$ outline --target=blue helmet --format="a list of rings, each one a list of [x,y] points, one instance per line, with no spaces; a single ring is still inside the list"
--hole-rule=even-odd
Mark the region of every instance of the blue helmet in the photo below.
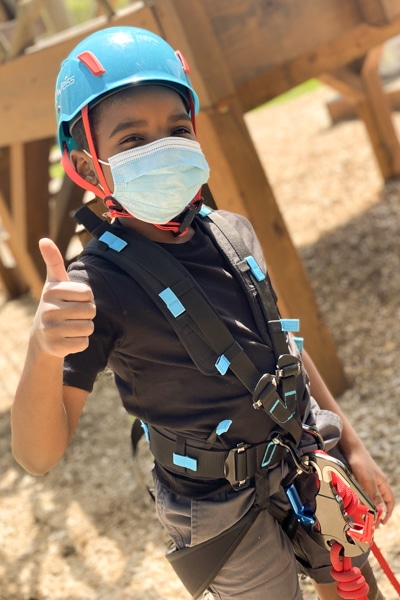
[[[164,85],[172,88],[181,94],[195,113],[199,110],[198,98],[191,85],[186,64],[180,53],[174,51],[168,43],[157,35],[144,29],[133,27],[110,27],[96,32],[86,38],[76,46],[62,64],[57,78],[55,97],[59,144],[62,152],[66,144],[68,152],[77,147],[70,134],[70,126],[79,118],[83,107],[94,105],[106,95],[123,86],[149,84]]]

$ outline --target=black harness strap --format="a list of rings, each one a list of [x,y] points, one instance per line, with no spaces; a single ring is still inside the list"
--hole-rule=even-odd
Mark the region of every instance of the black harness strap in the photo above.
[[[296,378],[300,371],[300,361],[291,354],[271,290],[264,276],[259,275],[244,246],[232,228],[227,232],[227,224],[216,214],[209,215],[205,226],[236,272],[246,292],[260,331],[271,338],[277,362],[277,372],[273,374],[261,374],[232,336],[186,269],[168,253],[158,246],[139,236],[130,236],[129,244],[117,230],[98,217],[84,205],[74,215],[100,242],[92,239],[83,252],[100,255],[122,268],[138,282],[159,307],[176,332],[195,364],[201,364],[202,359],[190,352],[186,339],[189,330],[201,336],[217,355],[216,371],[224,374],[229,367],[252,395],[254,409],[263,407],[280,429],[297,445],[302,433],[301,421],[296,410]],[[198,598],[211,582],[252,525],[259,511],[268,506],[268,478],[259,472],[281,460],[287,452],[272,441],[252,446],[244,445],[225,452],[192,447],[185,441],[184,454],[178,455],[181,462],[178,466],[193,477],[206,473],[208,478],[227,478],[232,485],[244,483],[253,475],[263,480],[257,484],[255,505],[244,518],[219,536],[192,548],[185,548],[167,555],[175,571],[194,598]],[[150,445],[155,458],[162,464],[168,463],[167,468],[173,471],[178,464],[171,459],[176,451],[176,440],[169,439],[150,427]],[[253,288],[261,302],[261,310],[255,308]],[[137,444],[137,426],[133,442]],[[264,329],[266,320],[269,330]],[[205,462],[204,470],[200,465]]]
[[[274,422],[297,443],[302,435],[301,421],[296,413],[296,407],[285,397],[282,401],[277,388],[279,380],[287,375],[284,371],[273,375],[260,373],[217,314],[200,288],[185,268],[164,249],[139,235],[130,235],[129,244],[124,239],[122,233],[103,221],[86,206],[82,206],[74,215],[102,243],[98,244],[96,240],[90,240],[83,252],[100,255],[124,269],[146,290],[176,331],[184,346],[188,349],[186,342],[187,328],[195,326],[195,330],[217,354],[216,371],[224,375],[229,367],[252,395],[254,408],[264,408]],[[290,356],[292,363],[295,357],[288,355],[287,344],[285,356]],[[197,358],[189,351],[195,363]]]
[[[194,599],[199,598],[205,590],[212,582],[224,564],[232,554],[251,527],[256,519],[259,512],[258,508],[252,507],[245,516],[241,519],[233,526],[216,537],[195,546],[176,550],[167,554],[167,558],[181,580]],[[206,557],[206,560],[200,560],[200,557]]]
[[[215,241],[236,273],[244,291],[247,296],[260,332],[265,332],[265,324],[267,324],[267,334],[264,338],[267,344],[271,340],[277,362],[277,372],[279,376],[280,396],[283,400],[286,409],[294,415],[297,408],[296,385],[296,378],[301,369],[300,360],[291,353],[288,347],[288,340],[282,326],[282,322],[268,278],[259,267],[254,258],[250,255],[247,247],[238,233],[220,214],[211,210],[207,207],[203,207],[199,214],[204,218],[197,220]],[[282,405],[275,405],[274,410],[280,412],[280,418],[283,418]],[[270,408],[261,400],[264,409],[274,419]],[[296,443],[299,439],[293,436],[293,430],[287,429],[293,439]],[[261,311],[256,309],[261,307]]]
[[[215,241],[236,273],[244,291],[247,296],[260,332],[264,333],[266,344],[271,338],[276,358],[288,352],[288,345],[286,336],[281,327],[281,317],[277,308],[275,299],[267,278],[249,254],[249,250],[236,230],[219,214],[204,207],[200,212],[201,218],[197,221]],[[261,311],[257,309],[255,299],[261,302]],[[267,332],[265,326],[267,323]]]

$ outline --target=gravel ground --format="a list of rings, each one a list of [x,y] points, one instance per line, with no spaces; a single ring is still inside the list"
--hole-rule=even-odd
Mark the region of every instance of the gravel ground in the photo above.
[[[400,230],[400,180],[383,185],[362,124],[352,120],[331,128],[324,103],[334,94],[326,87],[286,103],[260,109],[247,116],[248,123],[293,238],[303,259],[323,314],[333,334],[351,386],[339,399],[370,450],[388,475],[396,494],[400,499],[400,376],[396,369],[400,359],[400,260],[398,243]],[[184,600],[189,598],[164,558],[166,539],[158,524],[144,486],[147,477],[148,457],[145,450],[136,465],[132,462],[129,441],[130,420],[120,406],[109,375],[101,378],[89,402],[69,451],[58,467],[44,477],[35,478],[24,473],[12,459],[10,449],[9,410],[20,370],[35,304],[29,296],[8,303],[0,298],[0,370],[1,374],[0,401],[1,450],[0,455],[0,600]],[[400,512],[397,508],[391,522],[377,532],[376,541],[396,573],[400,578],[400,545],[396,537],[400,524]],[[393,600],[398,597],[378,566],[376,573],[387,600]],[[305,600],[316,598],[307,582],[302,582]],[[395,114],[396,126],[400,128],[400,117]]]

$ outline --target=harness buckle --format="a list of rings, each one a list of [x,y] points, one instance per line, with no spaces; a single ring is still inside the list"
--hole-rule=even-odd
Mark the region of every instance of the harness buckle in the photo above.
[[[247,482],[249,478],[247,471],[247,460],[246,451],[249,446],[248,444],[240,443],[234,448],[230,450],[224,464],[224,476],[230,483],[234,489],[242,488]]]
[[[256,386],[253,395],[253,408],[257,410],[261,408],[269,408],[272,403],[271,400],[273,399],[281,400],[277,391],[277,381],[276,376],[266,373],[261,377]]]
[[[354,557],[366,552],[372,544],[374,531],[378,518],[378,511],[375,505],[358,484],[349,471],[341,461],[334,458],[318,450],[308,455],[310,465],[314,468],[319,480],[319,489],[315,499],[316,503],[315,516],[317,521],[316,526],[311,528],[310,535],[316,542],[330,550],[334,541],[339,542],[343,547],[345,556]],[[358,515],[352,516],[346,512],[342,499],[332,483],[332,475],[340,480],[353,491],[362,506]]]
[[[284,354],[279,357],[277,367],[276,373],[276,377],[278,380],[284,378],[291,377],[295,377],[300,374],[301,370],[301,363],[300,359],[293,355],[289,354]]]
[[[299,452],[293,443],[287,438],[283,439],[282,435],[278,433],[271,440],[275,445],[280,446],[286,449],[295,467],[295,471],[291,474],[285,479],[285,485],[289,485],[297,476],[303,473],[305,474],[309,474],[313,472],[313,468],[309,463],[308,456],[300,456]]]

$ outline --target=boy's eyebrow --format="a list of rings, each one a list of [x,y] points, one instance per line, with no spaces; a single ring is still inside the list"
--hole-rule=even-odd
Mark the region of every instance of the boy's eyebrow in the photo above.
[[[118,133],[123,130],[134,127],[138,127],[146,125],[146,120],[132,120],[128,121],[125,121],[118,124],[116,126],[111,132],[109,136],[109,138],[111,138]]]
[[[189,115],[186,112],[182,112],[182,113],[171,115],[169,119],[167,120],[173,121],[186,120],[191,121],[191,119]]]
[[[136,127],[144,127],[148,122],[144,119],[139,119],[135,120],[124,121],[116,125],[116,127],[110,132],[109,138],[111,138],[119,132],[129,128]],[[191,120],[190,116],[185,112],[174,114],[167,119],[171,122],[176,122],[182,120],[186,120],[190,122]]]

